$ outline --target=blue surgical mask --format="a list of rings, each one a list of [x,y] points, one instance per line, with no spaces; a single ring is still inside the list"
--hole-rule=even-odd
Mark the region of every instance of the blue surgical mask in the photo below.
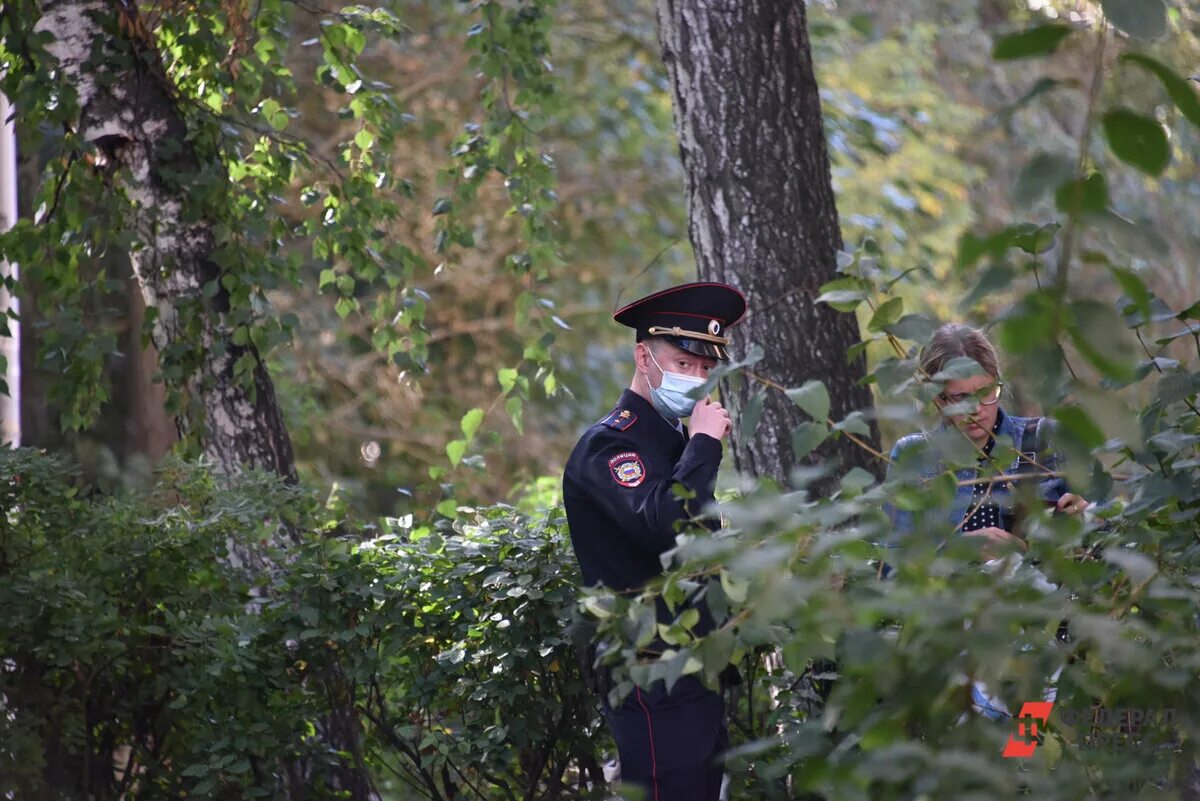
[[[659,387],[650,387],[651,402],[657,411],[666,418],[680,418],[689,416],[698,401],[688,396],[690,391],[706,383],[706,378],[688,376],[681,373],[663,370],[651,351],[650,358],[662,373],[662,379]]]

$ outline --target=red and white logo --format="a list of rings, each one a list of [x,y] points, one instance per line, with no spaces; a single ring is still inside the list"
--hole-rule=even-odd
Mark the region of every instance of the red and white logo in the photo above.
[[[1039,723],[1044,726],[1050,715],[1054,703],[1044,702],[1024,702],[1017,720],[1017,731],[1015,735],[1011,734],[1003,752],[1003,758],[1027,758],[1033,755],[1038,745]]]

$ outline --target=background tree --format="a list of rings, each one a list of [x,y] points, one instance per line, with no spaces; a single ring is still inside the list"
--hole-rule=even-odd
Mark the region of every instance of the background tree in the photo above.
[[[208,0],[177,6],[92,4],[114,56],[103,68],[162,80],[185,131],[188,154],[159,153],[186,178],[185,203],[212,226],[217,282],[174,309],[198,324],[163,350],[141,351],[157,319],[132,271],[155,233],[128,224],[151,216],[132,202],[131,154],[82,138],[77,88],[50,71],[38,2],[0,4],[2,88],[21,110],[22,221],[0,240],[0,255],[21,262],[28,444],[85,461],[84,476],[32,450],[4,452],[0,471],[0,682],[0,795],[73,794],[86,772],[92,797],[243,797],[280,791],[277,765],[341,766],[358,758],[309,733],[352,703],[365,711],[361,757],[384,796],[553,799],[599,793],[603,730],[565,642],[563,612],[574,596],[573,561],[555,496],[561,464],[580,428],[602,415],[626,376],[629,342],[606,318],[618,300],[695,276],[680,146],[672,123],[674,94],[651,4],[633,0],[521,0],[352,6]],[[1037,695],[1061,655],[1042,631],[1069,616],[1080,639],[1061,686],[1060,703],[1175,707],[1194,723],[1196,440],[1196,240],[1196,107],[1183,77],[1200,54],[1192,5],[1144,0],[814,0],[803,5],[842,233],[852,252],[831,300],[855,309],[885,439],[929,421],[915,415],[910,354],[935,318],[993,324],[1020,411],[1060,416],[1083,482],[1117,481],[1109,526],[1081,552],[1069,523],[1039,519],[1038,558],[1065,594],[1036,604],[1034,588],[947,569],[954,555],[915,554],[902,585],[876,582],[873,511],[890,493],[854,470],[823,495],[738,489],[727,532],[663,587],[670,595],[707,569],[737,624],[698,644],[679,626],[673,656],[634,668],[644,677],[720,667],[759,646],[778,647],[786,669],[749,675],[750,716],[736,721],[735,799],[801,787],[833,797],[1095,796],[1173,780],[1197,733],[1150,758],[1079,750],[1081,732],[1052,728],[1037,760],[1016,771],[998,756],[1008,730],[963,717],[960,675],[994,677],[1013,704]],[[272,377],[302,483],[288,488],[261,475],[217,476],[176,462],[203,453],[202,319],[213,314],[235,347],[253,346]],[[829,718],[811,716],[793,678],[843,642]],[[192,421],[176,450],[152,475],[137,464],[171,438],[141,435],[156,405],[161,419]],[[628,636],[645,631],[637,604],[591,599]],[[227,559],[231,547],[289,569],[246,572]],[[762,3],[711,19],[740,34]],[[792,394],[804,410],[826,418],[817,385]],[[801,451],[825,433],[813,420],[799,426]],[[281,517],[300,540],[275,551]],[[255,358],[240,358],[234,374],[253,385]],[[832,718],[856,746],[829,741]],[[748,430],[757,416],[751,399],[740,414]]]
[[[220,191],[206,197],[192,191],[196,183],[229,181],[203,133],[189,129],[158,53],[136,6],[64,0],[44,4],[33,28],[50,36],[45,52],[51,60],[39,68],[59,76],[62,90],[72,86],[78,118],[67,122],[78,150],[67,156],[75,160],[87,152],[109,190],[128,199],[125,227],[135,245],[129,256],[148,309],[153,309],[152,336],[160,353],[188,351],[193,355],[184,369],[187,390],[197,408],[176,418],[185,431],[201,417],[204,430],[197,438],[204,454],[223,470],[263,469],[296,480],[291,445],[269,375],[254,343],[236,337],[228,316],[231,306],[230,275],[217,262],[220,243],[214,230],[220,217],[209,213],[201,198],[214,205],[226,196]]]
[[[689,230],[701,279],[728,281],[747,293],[750,312],[736,336],[742,354],[751,342],[765,349],[760,372],[782,387],[797,387],[812,379],[825,387],[810,386],[805,407],[816,423],[807,432],[823,432],[825,425],[871,406],[870,390],[864,385],[865,359],[857,358],[847,364],[846,352],[859,336],[853,321],[816,302],[821,287],[836,277],[842,240],[831,179],[817,81],[814,74],[804,4],[771,0],[737,3],[660,1],[657,10],[664,57],[672,82],[689,214]],[[741,472],[787,482],[791,470],[816,442],[791,441],[805,415],[785,398],[748,382],[724,394],[735,413],[749,419],[734,442],[735,463]],[[843,437],[821,451],[846,467],[863,466],[876,471],[877,463],[858,445]],[[872,440],[878,437],[861,419],[852,429]]]

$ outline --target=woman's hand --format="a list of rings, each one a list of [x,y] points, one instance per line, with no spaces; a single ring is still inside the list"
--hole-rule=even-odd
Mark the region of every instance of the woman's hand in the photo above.
[[[1069,515],[1079,514],[1085,510],[1089,504],[1087,500],[1078,495],[1071,493],[1065,493],[1058,501],[1056,505],[1056,510]]]
[[[1026,543],[1020,538],[998,527],[990,526],[970,531],[964,532],[964,536],[979,537],[985,538],[986,541],[981,544],[982,555],[988,560],[998,558],[1007,553],[1015,551],[1024,552],[1027,548]]]

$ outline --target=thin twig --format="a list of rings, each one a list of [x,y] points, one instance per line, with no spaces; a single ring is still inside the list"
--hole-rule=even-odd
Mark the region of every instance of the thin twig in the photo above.
[[[1151,364],[1159,374],[1163,374],[1164,372],[1157,362],[1156,358],[1151,353],[1147,345],[1142,336],[1140,326],[1134,329],[1137,338]],[[1200,415],[1200,411],[1187,397],[1183,397],[1184,402],[1195,414]]]
[[[639,279],[656,264],[663,255],[682,241],[680,237],[676,237],[658,251],[650,261],[636,274],[629,279],[621,288],[618,293],[613,309],[614,312],[620,308],[620,300],[627,286]]]
[[[891,460],[884,454],[859,438],[850,432],[845,430],[839,431],[850,440],[864,450],[888,464],[891,464]],[[786,392],[785,388],[777,382],[749,371],[746,372],[748,377],[765,385],[778,390]],[[826,418],[825,423],[831,427],[837,423],[830,418]]]
[[[1107,42],[1107,27],[1101,19],[1098,34],[1099,38],[1083,126],[1079,138],[1078,153],[1075,175],[1076,184],[1063,236],[1063,242],[1059,257],[1058,266],[1055,276],[1055,285],[1059,295],[1060,302],[1067,296],[1069,265],[1072,254],[1083,189],[1082,179],[1088,160],[1088,141],[1094,124],[1098,98],[1103,76],[1105,50]]]

